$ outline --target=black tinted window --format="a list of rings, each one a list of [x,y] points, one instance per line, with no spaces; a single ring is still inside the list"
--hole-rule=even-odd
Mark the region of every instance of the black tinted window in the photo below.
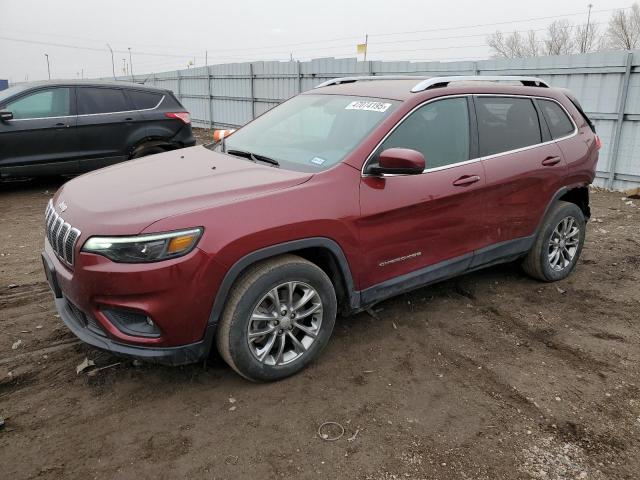
[[[151,109],[157,106],[161,99],[163,95],[159,93],[151,92],[138,91],[134,90],[129,90],[128,93],[134,105],[135,109],[140,110],[147,109]]]
[[[83,87],[77,89],[77,102],[79,114],[91,114],[117,112],[131,110],[133,109],[129,106],[122,90],[110,88],[101,88]]]
[[[574,126],[563,109],[556,102],[547,100],[539,100],[539,104],[549,127],[553,140],[571,134],[574,130]]]
[[[27,119],[66,116],[70,114],[70,88],[52,88],[54,89],[41,90],[22,97],[7,104],[4,109],[13,113],[13,118],[18,119]]]
[[[464,161],[469,159],[469,122],[467,102],[467,98],[453,98],[432,102],[418,109],[399,125],[381,146],[378,153],[388,148],[396,147],[411,148],[424,154],[427,168],[434,168]]]
[[[541,142],[541,132],[537,113],[531,100],[526,98],[494,97],[476,97],[476,109],[478,125],[480,152],[481,156],[489,155],[512,150],[536,144]]]

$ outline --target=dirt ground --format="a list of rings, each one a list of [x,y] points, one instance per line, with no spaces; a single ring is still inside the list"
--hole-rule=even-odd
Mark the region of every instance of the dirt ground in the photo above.
[[[244,479],[296,478],[303,479],[633,479],[640,470],[640,200],[623,199],[620,193],[592,191],[593,214],[582,259],[569,280],[545,285],[525,277],[515,264],[492,268],[382,302],[372,312],[338,320],[333,338],[321,357],[301,374],[274,384],[251,384],[232,372],[215,354],[208,363],[179,368],[138,365],[109,356],[77,342],[57,317],[40,264],[44,207],[62,180],[48,180],[0,186],[0,415],[6,423],[0,431],[0,477],[4,479],[154,479],[163,478]],[[320,425],[330,420],[344,426],[344,436],[329,442],[317,434]],[[76,374],[76,368],[86,357],[105,369]]]

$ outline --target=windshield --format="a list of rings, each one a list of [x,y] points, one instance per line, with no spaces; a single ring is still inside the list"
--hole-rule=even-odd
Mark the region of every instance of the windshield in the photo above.
[[[18,85],[16,86],[12,86],[4,90],[0,91],[0,104],[4,103],[3,102],[3,101],[16,94],[27,89],[28,87],[29,86]]]
[[[243,152],[269,158],[278,162],[282,168],[308,172],[314,172],[324,170],[338,163],[349,153],[385,118],[395,109],[399,102],[385,99],[330,95],[299,95],[266,113],[225,139],[225,152]],[[222,150],[219,143],[209,147],[218,151]]]

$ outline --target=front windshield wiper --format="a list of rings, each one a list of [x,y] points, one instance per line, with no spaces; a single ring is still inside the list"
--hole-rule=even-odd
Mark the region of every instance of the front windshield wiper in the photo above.
[[[280,165],[278,161],[269,157],[261,155],[246,151],[232,149],[225,152],[226,153],[235,156],[246,158],[254,162],[260,161],[274,166],[279,167]]]

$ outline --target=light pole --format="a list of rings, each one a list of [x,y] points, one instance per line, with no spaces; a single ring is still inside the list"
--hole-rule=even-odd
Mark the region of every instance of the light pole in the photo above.
[[[131,47],[128,47],[129,54],[130,60],[129,65],[132,82],[135,82],[135,80],[133,72],[132,60],[131,51]]]
[[[112,72],[114,80],[116,79],[115,71],[114,56],[113,51],[110,45],[108,43],[106,44],[109,49],[111,53],[112,67]]]
[[[589,36],[590,18],[591,10],[593,6],[594,5],[590,3],[589,5],[588,3],[588,17],[587,22],[585,35],[584,46],[585,54],[588,47]]]
[[[48,78],[49,80],[51,79],[50,68],[49,60],[49,56],[46,52],[44,55],[46,58],[48,74]]]

